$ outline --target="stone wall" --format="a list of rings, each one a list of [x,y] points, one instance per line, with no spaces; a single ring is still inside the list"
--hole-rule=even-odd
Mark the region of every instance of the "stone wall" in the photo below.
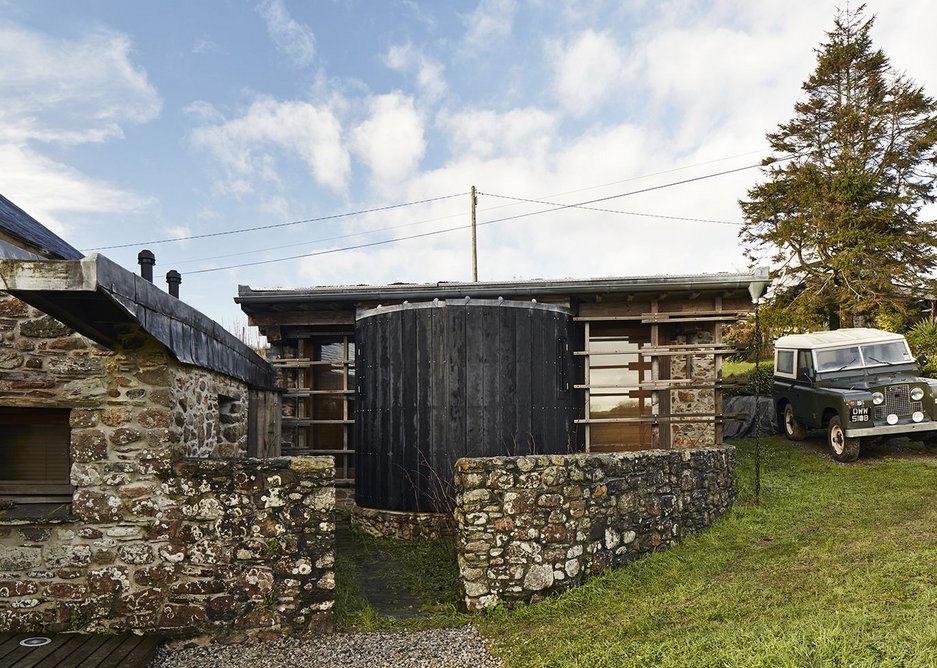
[[[367,508],[352,504],[350,514],[352,526],[374,537],[391,538],[402,540],[411,540],[420,538],[434,540],[452,538],[455,534],[455,526],[451,513],[427,513],[395,511]]]
[[[175,411],[174,429],[181,431],[173,440],[178,443],[177,450],[184,457],[235,457],[247,455],[248,394],[242,383],[214,372],[187,366],[182,373],[173,373],[173,397],[179,410]]]
[[[582,583],[584,577],[671,545],[683,537],[707,527],[730,508],[735,496],[734,447],[663,451],[659,450],[611,454],[590,454],[462,459],[457,463],[456,518],[459,542],[459,564],[467,608],[473,610],[505,603],[536,600],[547,593]]]
[[[233,457],[247,453],[248,391],[246,384],[214,372],[180,363],[144,332],[129,326],[120,346],[110,351],[24,303],[0,292],[0,407],[51,408],[69,410],[71,503],[48,511],[49,507],[21,505],[0,512],[0,631],[157,629],[236,636],[249,631],[330,627],[332,618],[334,470],[331,458],[267,460],[189,460],[185,457]]]
[[[74,464],[107,459],[122,461],[168,460],[174,457],[246,456],[248,400],[246,384],[221,374],[178,362],[156,341],[138,330],[129,329],[122,346],[117,351],[107,349],[74,332],[51,317],[4,293],[0,293],[0,406],[72,409],[70,423]]]
[[[698,385],[712,385],[717,381],[716,374],[715,356],[711,354],[675,355],[670,358],[670,378],[691,380]],[[704,388],[686,388],[670,390],[670,413],[675,414],[692,414],[713,415],[715,411],[715,389]],[[716,443],[716,427],[714,421],[693,421],[670,423],[671,435],[671,444],[673,448],[693,448],[710,446]],[[714,339],[711,329],[698,329],[674,335],[672,345],[698,344],[711,344]]]
[[[83,468],[80,493],[85,499],[75,504],[76,516],[51,520],[0,520],[0,631],[26,632],[76,630],[95,632],[117,632],[129,629],[183,635],[211,635],[214,640],[233,640],[268,632],[326,631],[333,629],[334,571],[334,496],[332,459],[325,457],[260,460],[190,460],[144,469],[129,463],[97,462]]]

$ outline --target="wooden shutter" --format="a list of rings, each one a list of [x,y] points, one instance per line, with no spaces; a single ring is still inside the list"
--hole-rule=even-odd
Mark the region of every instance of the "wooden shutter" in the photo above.
[[[0,408],[0,495],[13,499],[18,503],[70,502],[73,489],[69,483],[70,461],[70,447],[69,410],[63,409],[10,408]]]

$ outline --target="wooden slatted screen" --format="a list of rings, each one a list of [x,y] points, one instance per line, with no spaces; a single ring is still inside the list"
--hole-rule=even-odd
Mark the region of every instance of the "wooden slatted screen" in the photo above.
[[[2,407],[0,411],[0,496],[13,499],[19,503],[70,502],[73,489],[69,483],[70,461],[69,409],[17,408]]]

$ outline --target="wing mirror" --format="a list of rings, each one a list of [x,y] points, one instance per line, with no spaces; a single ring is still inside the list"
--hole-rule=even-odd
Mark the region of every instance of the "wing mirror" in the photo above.
[[[921,368],[928,366],[929,361],[926,355],[922,354],[914,359]]]

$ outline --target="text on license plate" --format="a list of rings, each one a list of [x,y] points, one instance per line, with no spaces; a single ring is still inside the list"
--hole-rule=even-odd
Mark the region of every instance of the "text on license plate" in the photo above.
[[[851,415],[850,420],[853,422],[866,422],[870,421],[869,408],[867,407],[854,407],[850,409],[851,411]]]

